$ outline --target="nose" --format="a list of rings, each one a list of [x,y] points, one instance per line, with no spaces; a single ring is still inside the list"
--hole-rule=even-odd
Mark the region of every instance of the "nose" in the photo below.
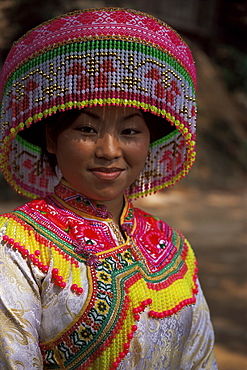
[[[109,133],[105,133],[103,137],[99,138],[98,138],[95,151],[96,157],[100,158],[104,158],[108,160],[112,160],[120,157],[122,153],[121,144],[116,136]]]

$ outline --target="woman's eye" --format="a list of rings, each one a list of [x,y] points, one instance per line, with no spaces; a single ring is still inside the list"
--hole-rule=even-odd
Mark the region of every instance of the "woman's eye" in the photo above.
[[[78,128],[78,130],[84,133],[88,134],[92,134],[97,133],[96,129],[90,126],[82,126]]]
[[[122,132],[123,135],[134,135],[139,133],[140,131],[136,129],[128,128],[126,130],[125,128]]]

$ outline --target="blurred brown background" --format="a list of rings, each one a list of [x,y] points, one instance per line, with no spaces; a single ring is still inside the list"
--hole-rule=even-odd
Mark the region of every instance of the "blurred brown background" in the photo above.
[[[199,262],[201,282],[210,308],[216,335],[216,346],[215,350],[220,370],[247,370],[247,189],[246,185],[247,173],[247,0],[130,0],[101,1],[85,0],[0,0],[0,68],[12,44],[11,43],[31,28],[52,17],[68,11],[99,6],[115,6],[128,7],[147,12],[160,18],[175,28],[186,39],[192,50],[196,62],[198,78],[198,132],[197,161],[188,177],[174,187],[137,202],[141,207],[163,219],[172,226],[181,230],[190,241],[197,255]],[[15,206],[27,200],[13,193],[0,174],[0,214],[10,210]]]

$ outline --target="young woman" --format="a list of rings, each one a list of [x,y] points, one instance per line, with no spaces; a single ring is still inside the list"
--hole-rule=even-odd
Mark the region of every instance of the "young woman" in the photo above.
[[[1,319],[0,342],[0,367],[6,369],[134,369],[138,370],[217,369],[213,353],[214,337],[207,306],[198,281],[196,260],[188,241],[165,223],[139,209],[133,207],[131,199],[150,194],[173,184],[187,174],[195,159],[195,87],[196,81],[194,64],[189,48],[176,32],[163,22],[138,11],[116,8],[104,8],[73,12],[44,23],[28,33],[15,43],[3,67],[1,82],[1,169],[5,177],[15,190],[33,200],[0,218],[0,311]]]

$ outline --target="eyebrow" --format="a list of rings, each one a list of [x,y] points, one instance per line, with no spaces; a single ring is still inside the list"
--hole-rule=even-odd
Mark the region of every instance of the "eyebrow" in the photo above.
[[[93,113],[89,111],[86,111],[84,108],[82,112],[82,113],[92,117],[93,118],[97,119],[101,119],[101,116],[97,114]]]
[[[141,112],[136,112],[134,113],[124,117],[124,121],[125,121],[132,118],[136,116],[138,116],[142,118],[144,117],[139,113]]]

